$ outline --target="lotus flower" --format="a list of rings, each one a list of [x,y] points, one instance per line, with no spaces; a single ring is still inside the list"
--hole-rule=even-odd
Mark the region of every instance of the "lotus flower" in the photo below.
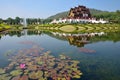
[[[24,70],[26,65],[22,63],[21,65],[20,63],[20,67],[22,70],[23,68]]]

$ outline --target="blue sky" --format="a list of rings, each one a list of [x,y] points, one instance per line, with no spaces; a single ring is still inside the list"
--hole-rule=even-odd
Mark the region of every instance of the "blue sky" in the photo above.
[[[11,17],[13,18],[17,16],[21,17],[40,18],[46,18],[52,15],[56,14],[60,12],[67,11],[72,7],[78,6],[79,5],[83,5],[89,8],[93,8],[106,11],[113,11],[120,10],[120,0],[0,0],[0,18],[6,18]]]

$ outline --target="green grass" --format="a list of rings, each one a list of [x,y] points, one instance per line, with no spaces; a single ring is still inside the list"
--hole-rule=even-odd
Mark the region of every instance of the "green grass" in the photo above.
[[[120,24],[48,24],[46,25],[38,25],[39,28],[37,29],[42,29],[50,31],[55,31],[64,32],[68,33],[67,32],[77,33],[90,32],[111,32],[120,31]]]
[[[44,24],[40,25],[28,25],[28,30],[29,28],[32,29],[44,30],[53,31],[66,32],[66,33],[70,32],[71,33],[76,33],[91,32],[111,32],[120,31],[120,24]],[[11,29],[10,28],[14,30],[14,29],[17,30],[22,30],[23,28],[23,26],[19,25],[9,25],[11,26],[4,24],[0,24],[0,31],[7,29]]]
[[[4,24],[0,24],[0,31],[3,31],[11,28],[11,26]]]
[[[66,32],[73,32],[77,29],[72,25],[65,25],[67,26],[62,26],[60,29],[61,31]]]

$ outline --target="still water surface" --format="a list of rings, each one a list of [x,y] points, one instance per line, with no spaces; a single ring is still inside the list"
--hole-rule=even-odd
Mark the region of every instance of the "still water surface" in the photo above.
[[[112,33],[108,33],[102,36],[86,37],[87,36],[81,37],[80,35],[78,36],[77,34],[73,36],[69,34],[69,36],[65,36],[65,34],[57,34],[52,32],[36,31],[27,31],[27,33],[23,32],[16,32],[12,31],[14,32],[10,32],[7,34],[1,34],[0,43],[0,67],[3,68],[7,66],[8,66],[9,62],[7,58],[4,54],[9,50],[17,50],[25,48],[29,48],[33,45],[24,44],[24,45],[20,43],[26,41],[33,42],[42,47],[46,51],[51,51],[51,55],[57,57],[61,54],[71,57],[71,59],[80,61],[81,62],[77,65],[79,66],[81,71],[83,74],[80,79],[76,79],[79,80],[120,80],[120,36],[119,34],[120,32]],[[83,40],[84,42],[81,41]]]

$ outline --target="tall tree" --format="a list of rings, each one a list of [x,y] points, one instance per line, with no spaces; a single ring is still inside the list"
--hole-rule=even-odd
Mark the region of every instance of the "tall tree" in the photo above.
[[[12,18],[9,17],[7,20],[7,24],[12,25],[14,23]]]
[[[39,17],[37,20],[38,24],[41,24],[41,19]]]
[[[0,20],[0,24],[4,22],[3,21],[1,17]]]
[[[20,24],[21,20],[21,18],[17,17],[15,19],[15,24]]]

